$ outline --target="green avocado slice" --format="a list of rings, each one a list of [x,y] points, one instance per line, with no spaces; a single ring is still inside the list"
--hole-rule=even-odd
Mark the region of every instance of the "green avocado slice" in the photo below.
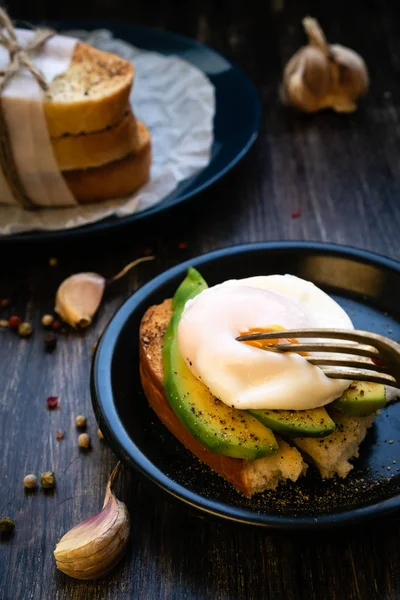
[[[266,426],[270,428],[274,431],[284,436],[295,437],[324,437],[332,433],[336,427],[335,423],[324,408],[317,408],[315,409],[294,411],[288,410],[249,410],[250,413]]]
[[[248,412],[231,408],[213,396],[206,386],[192,374],[180,353],[177,340],[177,332],[180,318],[186,302],[208,286],[196,269],[190,268],[186,278],[178,288],[173,299],[173,307],[174,311],[165,335],[163,349],[164,386],[168,401],[177,416],[196,439],[213,452],[227,456],[252,460],[274,454],[279,449],[274,434]]]
[[[385,386],[381,384],[369,382],[353,382],[340,398],[334,401],[330,406],[349,416],[354,416],[361,417],[371,415],[379,409],[384,407],[386,403],[386,393]]]

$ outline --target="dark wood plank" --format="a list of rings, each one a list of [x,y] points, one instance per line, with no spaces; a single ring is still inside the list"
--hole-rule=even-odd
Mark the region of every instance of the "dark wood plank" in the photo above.
[[[324,240],[350,244],[400,258],[400,137],[399,132],[400,62],[399,20],[390,2],[367,1],[323,3],[290,0],[282,13],[264,17],[254,1],[213,2],[200,0],[184,5],[175,1],[137,2],[93,0],[84,4],[80,16],[112,17],[166,28],[196,37],[226,54],[244,68],[260,90],[264,109],[260,136],[254,148],[236,169],[209,191],[165,216],[106,239],[78,240],[70,244],[7,249],[2,255],[0,297],[12,297],[11,308],[1,310],[0,319],[15,312],[34,324],[34,334],[31,340],[21,340],[9,331],[0,329],[0,513],[16,518],[16,532],[9,541],[0,540],[0,598],[6,600],[79,598],[202,599],[253,599],[324,600],[395,599],[400,597],[399,554],[399,521],[392,520],[358,530],[309,536],[280,535],[205,518],[170,499],[136,474],[124,471],[117,486],[118,495],[128,504],[132,519],[132,536],[127,556],[116,570],[99,583],[74,582],[56,571],[52,552],[61,534],[100,508],[108,474],[115,463],[115,456],[96,436],[96,424],[91,408],[88,383],[92,346],[117,308],[137,287],[169,266],[202,252],[242,242],[283,239]],[[307,11],[319,17],[329,38],[360,50],[369,65],[373,85],[359,112],[349,117],[326,113],[311,117],[292,114],[278,105],[276,92],[283,64],[304,40],[299,21]],[[155,250],[157,263],[143,265],[109,290],[94,325],[86,333],[62,335],[54,355],[44,354],[40,316],[52,309],[56,285],[71,272],[90,270],[110,276],[147,248]],[[43,0],[38,4],[15,0],[10,7],[15,17],[30,19],[76,17],[76,8]],[[54,494],[25,494],[21,482],[27,472],[39,472],[49,469],[56,471],[57,487]],[[74,417],[86,413],[94,447],[86,454],[79,452]],[[45,405],[47,395],[60,395],[60,408],[49,413]],[[65,440],[55,441],[55,429],[65,430]],[[57,268],[48,265],[50,255],[59,258]],[[188,243],[187,250],[178,250],[180,240]],[[302,212],[297,220],[290,216],[296,208]]]

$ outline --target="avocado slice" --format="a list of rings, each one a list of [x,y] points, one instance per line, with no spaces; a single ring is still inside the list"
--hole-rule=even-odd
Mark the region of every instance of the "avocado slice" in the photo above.
[[[295,437],[324,437],[332,433],[336,427],[335,423],[324,408],[318,408],[306,410],[249,410],[250,413],[266,426],[279,433],[284,436]]]
[[[385,386],[381,384],[369,382],[353,382],[347,390],[343,393],[341,397],[333,402],[330,406],[349,416],[356,416],[361,417],[371,415],[379,409],[384,407],[386,403],[386,393]]]
[[[172,310],[179,312],[179,316],[183,312],[184,306],[187,300],[197,295],[202,291],[208,288],[208,285],[199,272],[194,267],[189,267],[186,276],[177,289],[172,299]]]
[[[180,353],[177,340],[177,332],[180,318],[186,302],[208,286],[196,269],[190,268],[186,278],[177,290],[173,299],[174,311],[165,335],[163,349],[164,386],[168,401],[177,416],[196,439],[213,452],[227,456],[252,460],[274,454],[279,448],[273,433],[247,412],[231,408],[213,396],[206,386],[199,381],[191,372]]]

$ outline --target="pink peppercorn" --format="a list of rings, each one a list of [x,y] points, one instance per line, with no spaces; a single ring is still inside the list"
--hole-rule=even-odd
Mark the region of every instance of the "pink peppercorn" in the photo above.
[[[58,401],[58,397],[56,396],[51,396],[47,398],[47,406],[49,409],[53,409],[57,408],[59,403]]]
[[[11,316],[9,320],[9,326],[14,329],[18,329],[19,325],[21,325],[22,321],[23,320],[19,317],[14,315],[15,316]]]

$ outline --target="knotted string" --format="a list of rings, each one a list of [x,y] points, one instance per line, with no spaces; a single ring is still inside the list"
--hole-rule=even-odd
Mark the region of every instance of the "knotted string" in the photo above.
[[[41,49],[45,42],[55,34],[53,30],[45,28],[36,29],[33,35],[25,47],[19,45],[15,29],[7,13],[0,7],[0,43],[9,53],[10,61],[4,69],[0,69],[0,96],[10,80],[22,69],[27,69],[35,79],[43,91],[47,90],[49,86],[40,70],[33,64],[30,55]],[[0,99],[0,166],[7,180],[12,192],[19,204],[25,208],[32,208],[33,204],[26,192],[20,178],[13,154],[8,130],[3,108]]]

